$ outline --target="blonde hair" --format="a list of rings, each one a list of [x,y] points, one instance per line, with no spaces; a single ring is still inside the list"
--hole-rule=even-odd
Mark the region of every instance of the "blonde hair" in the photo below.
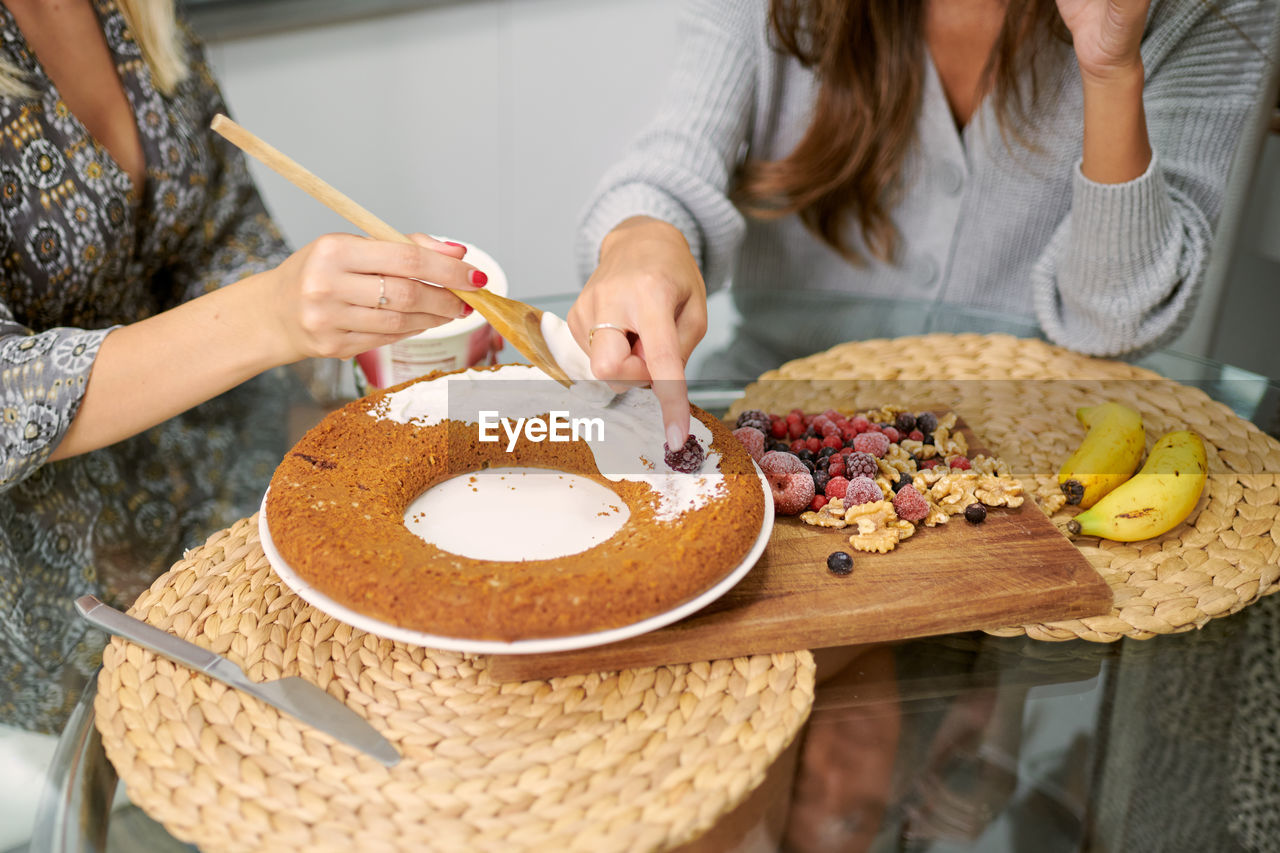
[[[189,75],[188,59],[180,28],[177,23],[174,0],[116,0],[160,91],[171,96],[178,85]],[[0,96],[27,98],[35,97],[38,93],[28,82],[26,73],[7,58],[0,56]]]

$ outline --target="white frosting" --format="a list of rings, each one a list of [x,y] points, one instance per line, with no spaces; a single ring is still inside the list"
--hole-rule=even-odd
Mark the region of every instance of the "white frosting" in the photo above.
[[[553,313],[544,311],[541,316],[540,328],[549,350],[559,366],[573,382],[572,390],[584,399],[597,405],[607,405],[617,395],[605,382],[595,378],[591,368],[589,356],[578,344],[566,322]]]
[[[602,407],[587,402],[540,371],[526,365],[506,365],[494,370],[460,372],[416,384],[387,395],[368,413],[374,417],[427,427],[449,419],[478,425],[478,411],[491,410],[508,419],[545,416],[551,412],[568,412],[570,418],[600,418],[603,423],[603,440],[597,434],[586,438],[600,473],[610,480],[645,482],[658,494],[657,518],[672,521],[684,513],[705,506],[712,498],[727,493],[718,454],[710,451],[712,432],[697,418],[691,420],[692,434],[709,453],[698,472],[687,474],[674,471],[665,464],[665,435],[659,402],[650,388],[635,388],[615,397],[611,403]],[[508,436],[499,429],[500,440],[505,444]]]

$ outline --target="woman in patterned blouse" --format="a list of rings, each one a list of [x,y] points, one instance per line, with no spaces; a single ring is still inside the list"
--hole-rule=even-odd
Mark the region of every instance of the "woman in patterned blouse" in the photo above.
[[[310,357],[346,357],[447,321],[469,309],[452,293],[414,278],[459,288],[484,285],[484,276],[462,260],[463,248],[422,237],[414,247],[330,234],[291,254],[269,219],[238,152],[208,131],[211,118],[225,108],[197,43],[175,23],[172,0],[69,0],[57,6],[37,0],[7,0],[0,9],[0,389],[0,669],[0,723],[47,731],[60,729],[104,641],[77,623],[70,602],[88,592],[123,606],[201,537],[253,511],[284,446],[283,423],[288,390],[275,367]]]

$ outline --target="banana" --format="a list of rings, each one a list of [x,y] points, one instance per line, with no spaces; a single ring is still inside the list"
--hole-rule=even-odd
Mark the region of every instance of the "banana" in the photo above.
[[[1207,479],[1206,456],[1202,440],[1196,433],[1184,430],[1169,433],[1157,441],[1142,469],[1129,480],[1098,501],[1092,508],[1077,515],[1066,524],[1070,533],[1101,537],[1116,541],[1130,542],[1151,538],[1167,532],[1188,517],[1196,506]]]
[[[1069,503],[1089,509],[1100,499],[1127,480],[1138,467],[1145,448],[1145,435],[1141,415],[1129,407],[1113,402],[1106,402],[1099,405],[1077,409],[1076,416],[1088,430],[1086,437],[1078,448],[1063,464],[1058,474],[1058,482]]]

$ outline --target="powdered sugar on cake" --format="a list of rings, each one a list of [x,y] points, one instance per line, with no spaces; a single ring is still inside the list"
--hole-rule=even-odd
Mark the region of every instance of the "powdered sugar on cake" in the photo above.
[[[664,430],[659,401],[650,389],[634,388],[613,398],[607,405],[583,398],[528,365],[506,365],[497,369],[449,374],[427,382],[419,382],[385,396],[368,413],[376,418],[427,427],[449,420],[479,424],[478,411],[497,411],[502,418],[542,418],[553,412],[567,412],[571,418],[599,418],[603,423],[603,436],[589,435],[586,439],[601,474],[611,480],[645,482],[657,495],[656,517],[668,522],[708,504],[712,499],[728,493],[720,467],[720,454],[711,451],[712,432],[697,418],[691,419],[691,432],[708,451],[707,458],[699,470],[687,475],[670,470],[664,462]]]

